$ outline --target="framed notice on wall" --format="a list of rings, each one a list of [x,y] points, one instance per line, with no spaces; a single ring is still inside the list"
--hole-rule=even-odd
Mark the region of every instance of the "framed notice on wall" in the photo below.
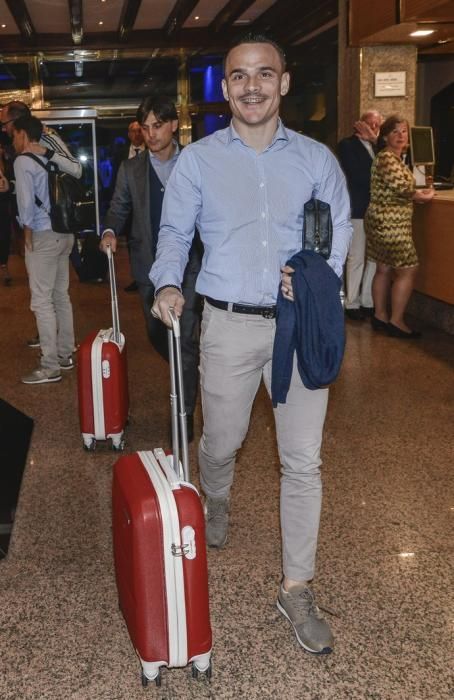
[[[394,72],[379,72],[375,73],[375,97],[404,96],[406,95],[406,71],[396,71]]]

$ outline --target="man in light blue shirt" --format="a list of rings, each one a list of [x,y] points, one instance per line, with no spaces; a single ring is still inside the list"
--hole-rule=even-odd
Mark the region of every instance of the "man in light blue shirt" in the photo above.
[[[272,351],[275,331],[275,304],[280,285],[286,298],[293,300],[291,269],[285,266],[287,260],[302,247],[303,205],[313,196],[330,204],[333,223],[333,244],[329,264],[340,277],[351,237],[350,205],[344,177],[335,157],[325,146],[285,128],[279,118],[280,98],[288,92],[290,80],[281,48],[265,37],[249,35],[227,53],[222,91],[233,112],[231,126],[186,147],[172,173],[164,200],[157,254],[150,276],[157,291],[152,313],[168,323],[168,308],[173,306],[180,315],[184,302],[180,285],[195,226],[199,229],[205,250],[196,290],[206,298],[202,325],[200,369],[204,427],[199,449],[201,485],[207,498],[207,543],[221,548],[227,540],[230,489],[233,481],[236,454],[247,432],[252,404],[262,378],[270,392]],[[306,390],[295,365],[286,404],[279,404],[274,412],[282,470],[281,493],[281,519],[284,576],[278,597],[277,607],[291,623],[301,646],[312,653],[329,653],[334,646],[331,631],[316,605],[309,582],[313,579],[321,503],[320,450],[329,390]]]
[[[73,310],[69,296],[69,258],[74,242],[74,234],[61,234],[52,230],[48,182],[48,175],[44,167],[25,154],[34,152],[34,145],[38,144],[42,133],[42,124],[36,117],[22,116],[13,123],[13,143],[17,156],[14,162],[17,203],[20,223],[24,230],[25,248],[25,258],[31,294],[31,310],[35,313],[41,348],[41,361],[39,367],[23,377],[22,382],[26,384],[40,384],[61,381],[61,370],[73,369],[72,353],[74,348]],[[45,164],[45,156],[33,155],[41,160]]]

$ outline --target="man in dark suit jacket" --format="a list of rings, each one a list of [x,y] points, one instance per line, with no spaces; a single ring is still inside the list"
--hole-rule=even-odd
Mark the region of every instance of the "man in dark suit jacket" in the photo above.
[[[371,289],[372,282],[375,272],[375,263],[366,260],[366,239],[363,220],[367,208],[369,204],[370,194],[371,165],[375,154],[374,150],[381,124],[383,120],[379,112],[375,110],[369,110],[361,116],[360,120],[355,125],[354,135],[341,140],[338,145],[338,157],[346,177],[351,201],[351,211],[353,230],[353,234],[346,262],[345,280],[346,284],[345,311],[346,315],[353,320],[362,320],[373,313],[373,303]]]
[[[148,97],[143,100],[137,112],[137,120],[141,126],[146,147],[142,153],[121,163],[112,200],[104,222],[104,229],[100,246],[105,253],[108,244],[116,251],[116,236],[122,229],[130,213],[133,215],[129,243],[132,274],[138,285],[149,338],[156,350],[168,360],[166,329],[162,322],[152,316],[150,310],[154,300],[154,289],[148,275],[155,258],[164,192],[167,181],[181,149],[174,138],[178,125],[178,117],[174,103],[166,97]],[[194,240],[183,284],[186,301],[185,311],[181,319],[181,339],[186,409],[188,417],[188,438],[193,439],[193,414],[196,400],[198,381],[198,327],[199,323],[198,302],[195,290],[195,283],[201,264],[201,241]]]

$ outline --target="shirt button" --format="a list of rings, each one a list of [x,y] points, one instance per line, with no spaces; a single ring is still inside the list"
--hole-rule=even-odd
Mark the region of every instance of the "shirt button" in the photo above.
[[[262,215],[261,215],[263,219],[266,218],[266,213],[264,212],[262,212]]]
[[[267,241],[262,241],[262,244],[265,248],[267,245]]]
[[[259,184],[260,188],[263,188],[265,185],[263,182]]]

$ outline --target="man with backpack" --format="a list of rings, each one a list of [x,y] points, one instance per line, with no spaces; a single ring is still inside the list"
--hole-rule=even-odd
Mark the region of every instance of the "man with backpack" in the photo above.
[[[31,309],[35,314],[41,346],[41,365],[21,379],[24,384],[39,384],[61,381],[61,370],[73,368],[74,331],[72,307],[68,291],[69,285],[69,257],[74,241],[73,233],[59,233],[52,230],[48,175],[44,166],[47,160],[45,155],[36,155],[36,144],[39,144],[43,129],[41,121],[35,117],[23,116],[14,121],[12,131],[13,143],[17,156],[14,162],[17,201],[20,223],[24,230],[25,248],[25,261],[28,273],[31,296]],[[38,157],[42,164],[35,161]]]
[[[76,178],[80,179],[82,175],[82,165],[80,161],[70,153],[69,149],[56,132],[46,127],[43,127],[39,141],[35,143],[30,143],[30,152],[43,156],[50,162],[58,166],[59,170]],[[2,107],[0,117],[2,130],[11,138],[13,138],[14,122],[21,117],[30,117],[31,113],[29,107],[23,102],[15,100],[8,103]]]
[[[66,173],[78,179],[82,178],[83,170],[81,162],[75,157],[71,153],[66,145],[55,131],[44,126],[39,141],[35,143],[30,143],[29,150],[36,155],[44,156],[47,163],[51,163],[56,166],[61,172]],[[4,105],[0,110],[1,129],[5,133],[12,139],[15,120],[21,117],[31,117],[31,112],[28,106],[23,102],[19,100],[13,100]],[[40,347],[40,340],[38,334],[26,342],[30,348]]]

